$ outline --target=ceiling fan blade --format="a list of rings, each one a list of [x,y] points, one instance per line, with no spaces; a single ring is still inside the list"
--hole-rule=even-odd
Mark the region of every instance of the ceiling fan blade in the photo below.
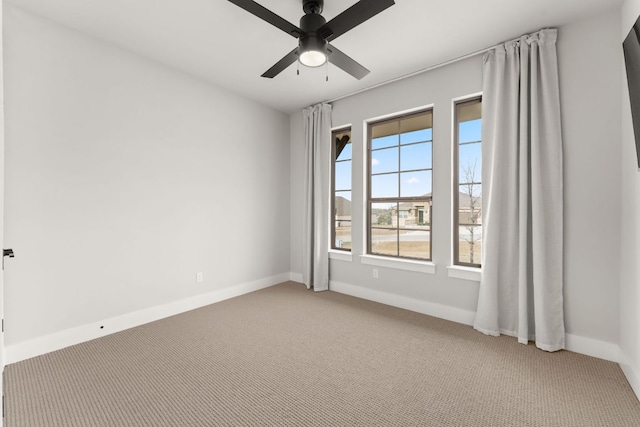
[[[336,38],[367,20],[396,3],[392,0],[362,0],[335,17],[318,29],[319,34],[328,41],[330,41]]]
[[[284,19],[252,0],[229,0],[229,1],[263,20],[271,24],[296,38],[297,38],[306,33],[298,27]]]
[[[298,48],[296,47],[268,70],[262,74],[262,77],[271,78],[275,77],[277,75],[298,59]]]
[[[328,57],[329,62],[335,65],[359,80],[366,76],[370,71],[332,45],[328,44],[327,49],[329,54]]]

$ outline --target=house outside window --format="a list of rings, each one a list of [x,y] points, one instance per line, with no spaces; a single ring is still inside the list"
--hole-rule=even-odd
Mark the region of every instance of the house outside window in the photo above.
[[[482,247],[482,149],[481,121],[482,113],[482,101],[480,97],[455,103],[455,115],[454,186],[454,234],[453,238],[454,248],[454,264],[463,266],[476,267],[481,267]]]
[[[351,251],[352,237],[352,224],[351,207],[352,199],[351,195],[352,169],[352,157],[351,128],[344,128],[332,131],[332,207],[331,211],[333,215],[331,234],[332,238],[331,248],[336,250]]]
[[[368,188],[367,207],[368,213],[367,236],[367,254],[423,260],[431,260],[432,177],[432,110],[427,110],[368,124]]]

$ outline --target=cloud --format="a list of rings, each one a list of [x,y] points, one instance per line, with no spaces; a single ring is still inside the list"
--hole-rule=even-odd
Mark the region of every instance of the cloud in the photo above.
[[[414,176],[406,181],[407,184],[415,184],[420,182],[420,180],[416,177]]]
[[[371,164],[373,165],[371,166],[377,166],[379,164],[379,160],[375,158],[372,158]]]

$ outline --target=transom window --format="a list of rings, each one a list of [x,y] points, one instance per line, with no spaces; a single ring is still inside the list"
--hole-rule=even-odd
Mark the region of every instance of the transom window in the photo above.
[[[368,254],[425,260],[431,260],[432,177],[432,110],[424,111],[369,124],[368,129]]]

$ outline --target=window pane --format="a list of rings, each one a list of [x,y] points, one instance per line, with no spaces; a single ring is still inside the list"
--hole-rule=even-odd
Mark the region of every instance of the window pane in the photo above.
[[[397,223],[397,218],[396,213],[397,209],[397,203],[371,203],[371,214],[370,225],[373,227],[395,227]]]
[[[482,195],[482,184],[471,185],[473,184],[464,184],[459,186],[458,203],[458,207],[461,223],[469,223],[472,216],[476,216],[477,223],[481,223]],[[463,212],[467,214],[463,217]]]
[[[375,149],[393,146],[397,146],[398,144],[398,135],[396,134],[395,134],[387,136],[373,139],[371,145],[371,149]]]
[[[338,216],[343,217],[346,219],[351,219],[351,191],[337,191],[335,194],[334,204],[336,220]]]
[[[458,208],[454,215],[454,226],[458,232],[456,263],[479,266],[481,262],[482,214],[482,134],[481,129],[482,103],[480,99],[469,100],[456,105],[457,153],[457,175],[458,187],[457,202]]]
[[[351,221],[337,220],[335,222],[335,240],[334,247],[340,249],[351,249]]]
[[[376,150],[371,152],[371,173],[374,174],[388,172],[393,172],[398,171],[399,164],[398,161],[398,147],[389,148],[380,150]]]
[[[331,229],[331,248],[349,251],[351,250],[351,197],[352,175],[352,165],[351,154],[352,156],[351,131],[350,127],[332,131],[333,151],[333,161],[332,194],[334,198],[333,203],[333,215]]]
[[[430,195],[431,191],[431,176],[432,172],[430,171],[423,171],[403,173],[400,174],[401,184],[401,197],[413,197]]]
[[[459,256],[459,262],[471,264],[481,264],[481,241],[482,231],[481,226],[459,226],[459,240],[458,244]]]
[[[398,174],[392,174],[371,176],[371,198],[383,198],[398,197]]]
[[[374,254],[385,255],[398,256],[398,252],[397,229],[385,229],[371,228],[371,253]]]
[[[398,227],[403,228],[410,228],[414,230],[419,230],[426,231],[430,229],[430,202],[427,200],[419,200],[421,201],[403,202],[399,203],[398,208]]]
[[[420,129],[422,130],[417,130],[401,134],[400,137],[400,144],[407,144],[411,143],[422,142],[430,140],[430,129]]]
[[[351,159],[351,150],[352,144],[348,143],[343,149],[336,160],[338,161]]]
[[[400,230],[399,240],[399,255],[405,257],[425,259],[430,259],[430,231]]]
[[[481,182],[482,168],[481,143],[473,143],[475,144],[460,145],[459,148],[458,160],[459,164],[459,183],[476,182]]]
[[[432,161],[431,142],[427,143],[423,143],[401,147],[401,170],[431,169],[432,165]]]
[[[335,190],[351,190],[351,161],[344,161],[335,163]]]
[[[430,128],[424,130],[425,138],[423,138],[427,141],[432,141],[433,139],[432,133],[432,129]]]
[[[480,100],[475,100],[467,102],[458,105],[457,120],[459,124],[458,130],[459,132],[459,142],[477,141],[481,140],[481,128],[482,104]]]
[[[459,133],[459,142],[461,143],[481,140],[481,120],[477,119],[479,120],[474,120],[465,122],[461,122],[458,129]]]

